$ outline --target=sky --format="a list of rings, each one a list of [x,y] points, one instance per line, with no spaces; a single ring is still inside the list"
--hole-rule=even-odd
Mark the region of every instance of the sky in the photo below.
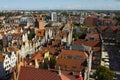
[[[68,10],[66,9],[71,10],[75,9],[80,10],[120,10],[120,0],[0,0],[0,10],[52,10],[50,9],[55,10],[55,9],[60,10]]]

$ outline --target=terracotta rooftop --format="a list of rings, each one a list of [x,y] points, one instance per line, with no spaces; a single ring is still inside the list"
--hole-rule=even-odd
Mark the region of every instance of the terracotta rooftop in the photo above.
[[[100,26],[101,30],[104,31],[110,28],[114,31],[119,30],[120,28],[119,26],[110,26],[112,27],[106,26]]]
[[[44,36],[45,30],[44,29],[40,30],[40,29],[36,31],[36,36],[40,37],[45,36],[45,34]]]
[[[51,47],[47,50],[51,53],[54,54],[56,51],[57,50],[53,47]]]
[[[8,50],[17,52],[19,49],[14,47],[9,47]]]
[[[18,34],[20,33],[16,34],[12,34],[10,35],[14,38],[21,38],[22,36],[22,34]]]
[[[92,47],[101,46],[101,42],[97,40],[98,41],[94,40],[89,40],[87,41],[83,39],[79,39],[77,40],[76,40],[72,43],[75,44],[84,44],[84,45]]]
[[[62,50],[62,51],[58,56],[58,58],[56,62],[56,69],[59,69],[60,64],[61,65],[60,69],[61,67],[61,70],[65,70],[66,72],[66,70],[71,71],[73,71],[73,68],[71,67],[76,66],[76,68],[75,72],[83,71],[85,69],[85,65],[84,65],[88,57],[88,54],[86,52],[75,50]],[[76,57],[79,57],[79,59],[76,59]],[[67,66],[67,68],[64,67]]]
[[[60,75],[63,76],[64,79],[62,80],[79,80],[77,78],[79,77],[79,73],[81,72],[74,72],[74,73],[73,75],[71,71],[61,71],[62,74]],[[65,79],[64,77],[65,75]]]
[[[33,68],[27,67],[21,67],[21,69],[19,75],[18,80],[61,80],[61,79],[55,71],[45,70]]]
[[[84,18],[97,18],[97,16],[87,16]]]
[[[49,51],[50,53],[54,54],[56,51],[55,47],[50,46],[48,47],[42,47],[42,51],[45,52]]]
[[[100,52],[101,51],[101,47],[94,47],[94,52]]]
[[[119,29],[120,29],[120,27],[113,26],[111,27],[113,31],[115,31]]]
[[[52,46],[57,46],[62,42],[59,40],[54,40],[56,41],[52,41]]]
[[[31,56],[31,60],[33,60],[37,59],[38,62],[41,62],[43,59],[42,55],[40,53],[36,53],[38,54],[35,54]]]
[[[62,50],[61,54],[71,55],[72,56],[77,56],[75,55],[79,56],[83,56],[85,60],[88,56],[88,54],[86,52],[77,50]]]
[[[101,30],[104,31],[107,29],[107,26],[100,26]]]

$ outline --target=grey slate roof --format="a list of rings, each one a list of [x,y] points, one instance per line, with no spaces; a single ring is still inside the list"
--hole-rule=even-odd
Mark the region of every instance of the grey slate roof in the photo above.
[[[72,44],[72,50],[78,50],[85,51],[89,51],[89,50],[91,47],[83,45],[84,44]]]

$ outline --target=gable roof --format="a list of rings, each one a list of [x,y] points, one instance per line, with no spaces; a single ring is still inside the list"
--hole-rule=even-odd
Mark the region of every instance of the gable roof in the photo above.
[[[89,41],[79,39],[75,41],[72,43],[77,44],[83,44],[87,46],[94,47],[96,47],[101,46],[101,42],[97,40],[87,40]]]
[[[21,69],[19,75],[18,80],[61,80],[61,79],[58,75],[56,71],[45,70],[39,69],[28,67],[21,67]]]
[[[79,56],[83,56],[85,59],[89,56],[88,55],[86,52],[77,50],[62,50],[61,54],[71,55],[72,56],[77,56],[75,55]]]

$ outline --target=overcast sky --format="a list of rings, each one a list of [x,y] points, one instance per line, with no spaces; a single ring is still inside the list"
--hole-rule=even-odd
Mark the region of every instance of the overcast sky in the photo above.
[[[21,10],[26,9],[24,10],[29,9],[29,10],[33,9],[37,9],[41,10],[42,9],[46,10],[51,9],[81,9],[79,10],[83,9],[87,9],[98,10],[120,10],[120,0],[0,0],[0,10],[14,10],[23,9]]]

